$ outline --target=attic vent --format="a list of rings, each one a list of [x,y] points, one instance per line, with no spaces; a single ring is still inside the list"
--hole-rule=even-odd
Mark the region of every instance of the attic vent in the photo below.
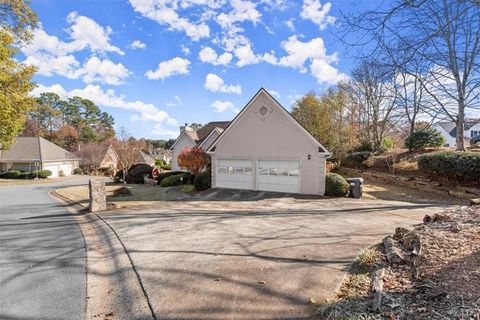
[[[266,115],[268,111],[267,107],[263,106],[259,109],[259,112],[261,116],[265,116]]]
[[[321,153],[325,152],[326,151],[321,148],[323,147],[318,147],[318,152]]]

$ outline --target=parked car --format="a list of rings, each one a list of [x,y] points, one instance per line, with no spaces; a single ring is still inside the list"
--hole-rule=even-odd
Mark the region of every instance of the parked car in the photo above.
[[[478,135],[476,136],[472,138],[471,137],[470,144],[471,145],[475,145],[480,146],[480,135]]]

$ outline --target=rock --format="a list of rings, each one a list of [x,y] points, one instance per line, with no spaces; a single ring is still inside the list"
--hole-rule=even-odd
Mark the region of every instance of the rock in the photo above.
[[[390,236],[386,236],[382,241],[382,242],[385,247],[387,255],[387,260],[391,263],[397,264],[402,263],[405,261],[402,251],[397,245],[396,241]]]
[[[423,219],[423,223],[425,224],[431,222],[432,220],[431,216],[427,215],[425,215]]]
[[[376,311],[380,310],[382,302],[383,294],[383,290],[384,284],[383,279],[385,276],[385,270],[386,269],[382,268],[374,272],[372,279],[372,290],[374,294],[374,296],[372,304],[372,308],[375,312]]]
[[[90,201],[89,206],[89,211],[92,212],[105,211],[107,208],[106,196],[105,181],[102,179],[89,179],[89,197]]]
[[[393,239],[398,241],[402,239],[403,239],[404,236],[410,232],[410,230],[401,227],[397,227],[393,236]]]
[[[480,205],[480,198],[476,198],[474,199],[470,199],[471,206],[472,205]]]

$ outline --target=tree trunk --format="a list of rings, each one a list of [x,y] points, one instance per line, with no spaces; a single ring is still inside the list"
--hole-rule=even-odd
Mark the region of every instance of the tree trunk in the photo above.
[[[464,142],[464,108],[463,101],[459,101],[459,106],[457,119],[456,124],[456,151],[465,151]]]

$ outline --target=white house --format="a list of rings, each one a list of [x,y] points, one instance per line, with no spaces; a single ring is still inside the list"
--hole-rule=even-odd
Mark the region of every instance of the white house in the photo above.
[[[446,141],[445,146],[448,147],[456,147],[456,138],[457,134],[455,122],[451,121],[452,122],[439,122],[434,124],[433,127],[440,132]],[[469,145],[470,138],[480,135],[480,120],[466,120],[464,126],[464,139],[466,145]]]
[[[283,108],[266,90],[261,88],[219,136],[207,150],[212,160],[212,187],[271,191],[293,193],[323,195],[325,191],[326,159],[331,153],[318,141]]]
[[[227,121],[218,121],[214,122],[211,122],[196,131],[186,125],[180,127],[180,134],[170,149],[171,153],[172,165],[172,170],[176,171],[181,170],[177,162],[177,158],[181,151],[186,147],[200,147],[207,151],[210,146],[217,138],[223,131],[224,129],[230,123]]]
[[[74,169],[79,167],[80,158],[49,141],[41,137],[17,137],[14,144],[10,146],[9,150],[0,151],[0,170],[3,171],[11,170],[32,171],[37,169],[48,170],[52,172],[52,177],[58,177],[61,171],[65,175],[71,175]]]

